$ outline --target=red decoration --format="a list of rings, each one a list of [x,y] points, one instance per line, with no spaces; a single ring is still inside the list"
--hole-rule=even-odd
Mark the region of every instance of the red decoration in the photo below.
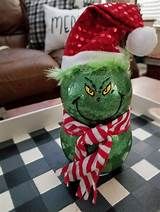
[[[97,191],[96,186],[99,176],[107,162],[109,158],[110,153],[112,146],[112,135],[117,135],[127,131],[130,126],[130,110],[108,124],[104,125],[100,124],[93,128],[89,128],[89,127],[75,120],[64,111],[64,118],[62,127],[63,127],[66,133],[70,135],[79,136],[76,142],[75,151],[76,156],[74,161],[67,165],[62,169],[62,173],[64,177],[64,181],[66,185],[73,181],[80,180],[79,186],[76,195],[80,198],[88,199],[91,189],[93,189],[93,203],[97,202],[96,201]],[[88,156],[86,148],[86,144],[89,145],[98,144],[98,149],[94,153]]]
[[[117,48],[123,40],[127,37],[130,32],[139,27],[143,27],[143,21],[139,9],[136,5],[132,4],[122,3],[107,3],[105,4],[95,4],[90,6],[84,11],[75,24],[72,30],[66,43],[64,54],[66,56],[72,56],[80,52],[85,51],[98,51],[115,52],[119,52],[119,49]]]

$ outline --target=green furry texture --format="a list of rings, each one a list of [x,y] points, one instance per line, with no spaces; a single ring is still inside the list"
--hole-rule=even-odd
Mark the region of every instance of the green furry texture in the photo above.
[[[59,85],[61,84],[63,80],[67,78],[71,79],[77,72],[82,71],[88,72],[90,73],[96,71],[97,69],[102,70],[104,70],[105,67],[107,70],[114,71],[118,70],[122,71],[125,71],[129,73],[127,74],[130,74],[129,70],[130,62],[128,58],[129,57],[124,56],[124,57],[120,59],[115,58],[109,59],[111,60],[97,62],[97,61],[82,65],[76,65],[70,68],[64,70],[62,69],[53,69],[49,70],[47,76],[49,77],[47,78],[56,79],[58,82],[59,80]]]

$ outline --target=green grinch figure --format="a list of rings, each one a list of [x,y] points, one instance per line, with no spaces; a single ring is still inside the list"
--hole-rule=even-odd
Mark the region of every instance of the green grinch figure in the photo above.
[[[83,65],[79,65],[75,67],[68,69],[65,71],[57,71],[57,79],[59,79],[61,83],[61,96],[65,110],[67,113],[79,122],[93,128],[95,126],[99,124],[104,124],[108,123],[127,111],[130,104],[132,91],[129,70],[129,65],[124,58],[120,60],[113,60],[101,62],[92,63]],[[132,138],[130,128],[127,131],[119,135],[114,135],[112,138],[113,144],[112,149],[110,153],[110,158],[108,163],[103,172],[109,172],[119,167],[125,159],[129,151],[130,151]],[[62,127],[60,136],[63,150],[68,159],[73,160],[75,156],[75,147],[76,141],[78,137],[70,134]],[[88,145],[87,149],[88,153],[95,151],[98,145]]]
[[[132,89],[130,77],[129,57],[127,51],[122,51],[120,47],[123,40],[127,37],[126,45],[126,49],[132,53],[141,56],[149,53],[154,47],[156,42],[156,38],[154,30],[143,27],[142,19],[138,8],[134,5],[122,3],[110,4],[98,4],[89,6],[79,18],[72,29],[66,44],[61,70],[51,70],[49,76],[58,80],[61,87],[61,94],[64,110],[63,122],[61,127],[60,136],[63,150],[66,156],[71,162],[61,169],[65,184],[69,185],[72,181],[79,181],[79,186],[76,195],[80,198],[88,199],[91,190],[93,190],[93,203],[95,203],[97,191],[96,186],[99,176],[105,173],[109,173],[121,166],[130,151],[132,143],[132,138],[130,124],[130,105],[132,93]],[[154,37],[149,42],[148,47],[142,48],[134,48],[134,44],[142,42],[139,35],[144,34]],[[134,22],[132,17],[136,17]],[[135,42],[135,37],[138,38]]]

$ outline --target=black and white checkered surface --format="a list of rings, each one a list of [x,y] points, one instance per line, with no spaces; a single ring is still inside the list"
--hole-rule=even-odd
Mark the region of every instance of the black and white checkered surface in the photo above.
[[[59,129],[54,130],[42,129],[27,135],[20,139],[6,141],[0,144],[0,212],[12,211],[23,212],[48,212],[62,211],[65,212],[76,212],[81,211],[88,212],[92,211],[127,212],[156,212],[160,211],[160,128],[152,123],[152,121],[143,116],[139,116],[139,117],[132,115],[133,143],[132,149],[128,158],[121,169],[120,169],[108,176],[101,177],[98,188],[99,192],[96,205],[92,205],[91,198],[87,201],[81,200],[77,200],[73,194],[76,188],[75,182],[69,189],[63,184],[62,178],[56,174],[58,169],[64,165],[67,161],[60,146],[59,133]]]

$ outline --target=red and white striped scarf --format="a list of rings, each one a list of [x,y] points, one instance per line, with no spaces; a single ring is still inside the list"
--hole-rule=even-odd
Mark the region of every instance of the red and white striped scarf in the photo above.
[[[96,185],[99,178],[100,173],[104,168],[108,161],[110,153],[112,146],[112,135],[118,135],[128,130],[130,126],[130,111],[128,111],[108,124],[104,125],[100,124],[93,128],[89,128],[89,127],[75,120],[65,112],[63,118],[63,124],[62,126],[67,134],[74,136],[79,136],[76,141],[75,150],[75,156],[74,161],[63,167],[61,173],[64,177],[64,182],[68,186],[70,182],[78,180],[80,181],[76,194],[79,198],[83,197],[86,201],[88,198],[91,190],[93,187],[93,203],[97,202],[96,201],[97,193]],[[97,144],[98,146],[97,150],[93,153],[87,156],[87,152],[86,145],[92,145]]]

